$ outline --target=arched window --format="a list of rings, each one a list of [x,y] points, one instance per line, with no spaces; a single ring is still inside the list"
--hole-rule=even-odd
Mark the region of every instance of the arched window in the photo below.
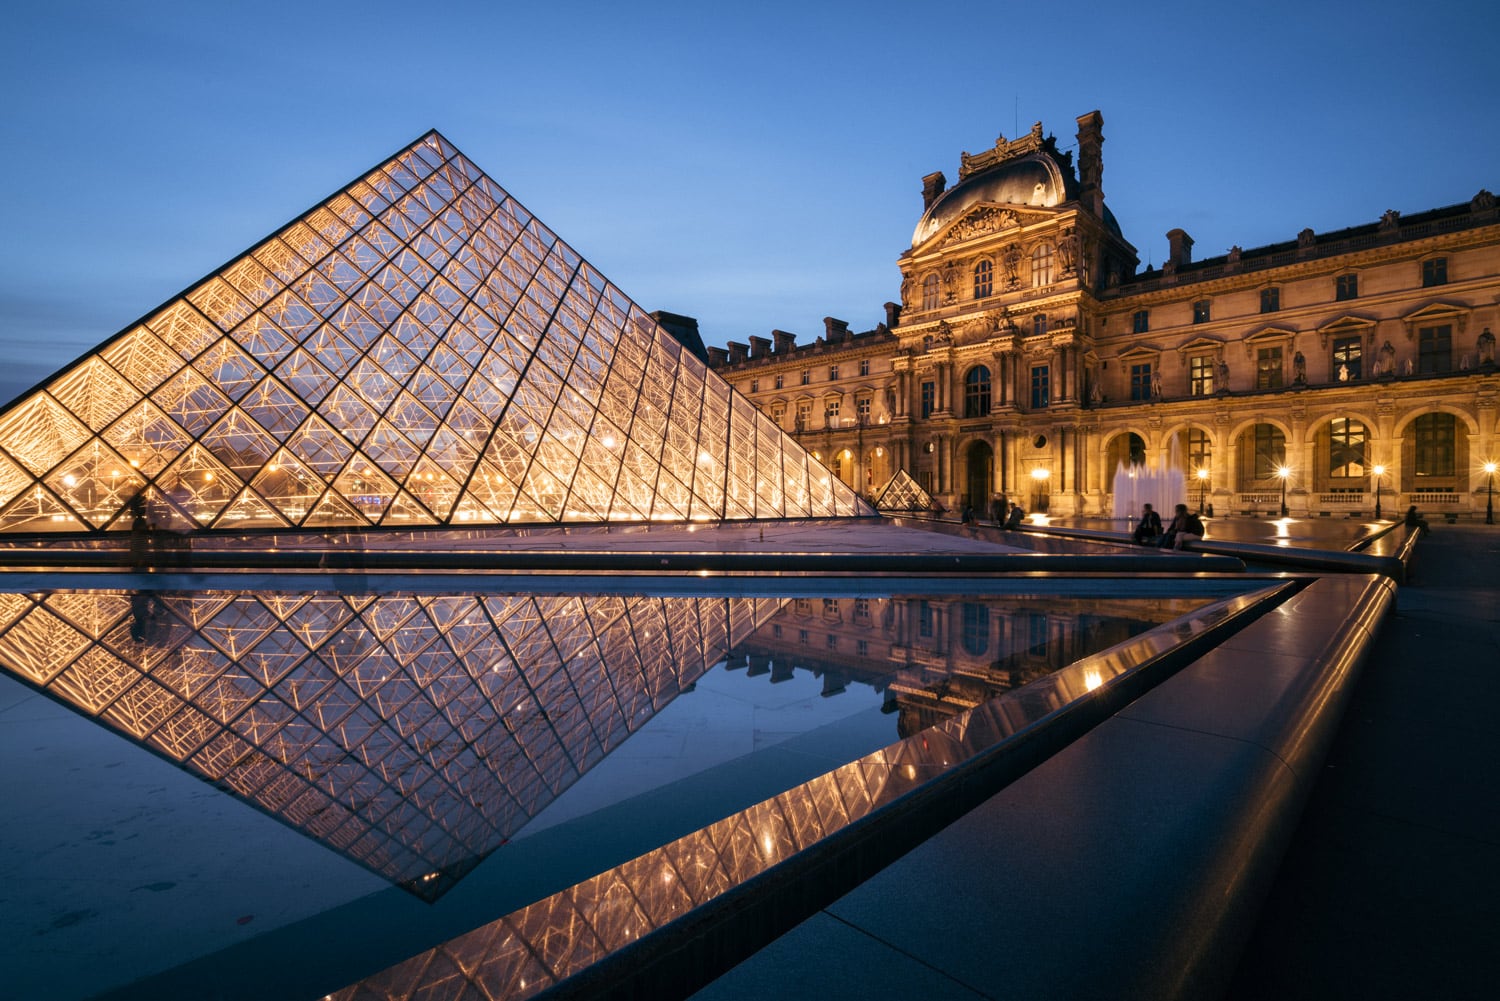
[[[1333,418],[1330,424],[1329,475],[1337,477],[1362,477],[1366,475],[1366,456],[1368,433],[1366,426],[1360,421],[1347,418]]]
[[[981,417],[989,415],[991,400],[991,377],[988,367],[981,365],[969,370],[965,377],[965,396],[964,411],[965,417]]]
[[[1053,283],[1054,249],[1051,244],[1044,243],[1040,245],[1032,252],[1031,265],[1032,286],[1037,288]]]
[[[939,304],[939,277],[935,274],[929,274],[923,280],[922,288],[923,292],[922,299],[922,308],[926,310],[937,309]]]
[[[975,299],[987,298],[993,294],[993,264],[988,260],[981,260],[974,266],[973,277],[973,293]]]

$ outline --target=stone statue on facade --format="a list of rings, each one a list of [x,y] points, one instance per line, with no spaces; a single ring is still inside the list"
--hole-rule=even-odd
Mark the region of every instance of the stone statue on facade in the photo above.
[[[1375,374],[1392,378],[1396,373],[1395,350],[1391,342],[1387,340],[1380,349],[1375,366]]]
[[[1495,363],[1495,355],[1496,339],[1487,326],[1478,337],[1477,344],[1479,364],[1481,368],[1493,367]]]
[[[1302,385],[1306,385],[1306,358],[1300,350],[1294,354],[1293,362],[1294,384]]]
[[[1002,253],[1002,263],[1005,269],[1008,286],[1013,287],[1019,283],[1019,271],[1021,260],[1021,253],[1016,244],[1009,244]]]
[[[1221,357],[1217,362],[1217,392],[1226,394],[1229,390],[1229,380],[1230,374],[1227,360]]]
[[[1061,263],[1061,267],[1064,274],[1070,274],[1076,271],[1079,247],[1079,239],[1075,231],[1069,230],[1060,240],[1058,244],[1058,251]]]

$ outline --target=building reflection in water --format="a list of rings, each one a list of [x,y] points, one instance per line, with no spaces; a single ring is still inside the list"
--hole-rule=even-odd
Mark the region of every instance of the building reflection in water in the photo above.
[[[826,697],[857,681],[883,692],[898,722],[891,739],[924,729],[1203,603],[1188,599],[862,598],[645,597],[617,595],[254,593],[225,590],[193,593],[76,591],[0,595],[0,667],[412,892],[434,900],[708,670],[720,662],[775,684],[799,668],[821,675]]]

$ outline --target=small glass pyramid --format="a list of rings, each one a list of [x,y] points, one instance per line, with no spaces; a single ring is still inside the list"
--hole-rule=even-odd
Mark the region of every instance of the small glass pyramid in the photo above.
[[[0,412],[0,532],[92,532],[127,529],[141,501],[156,524],[176,530],[747,519],[873,515],[870,507],[440,136],[433,131]]]
[[[924,512],[933,510],[934,504],[932,496],[917,483],[904,468],[898,470],[876,501],[876,510],[882,512]]]

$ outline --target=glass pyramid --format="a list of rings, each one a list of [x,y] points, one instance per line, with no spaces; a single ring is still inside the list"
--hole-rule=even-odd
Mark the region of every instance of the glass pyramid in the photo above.
[[[0,662],[8,672],[425,899],[435,899],[730,651],[782,605],[777,599],[491,594],[355,594],[313,593],[61,591],[43,594],[0,593]]]
[[[868,515],[874,511],[438,134],[431,132],[8,407],[0,416],[0,532],[103,531],[129,528],[132,508],[143,500],[155,525],[173,530],[733,519]]]
[[[917,483],[904,468],[898,470],[876,501],[876,510],[883,512],[925,512],[933,510],[934,504],[932,496]]]

